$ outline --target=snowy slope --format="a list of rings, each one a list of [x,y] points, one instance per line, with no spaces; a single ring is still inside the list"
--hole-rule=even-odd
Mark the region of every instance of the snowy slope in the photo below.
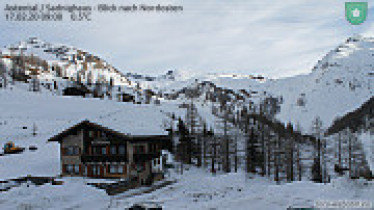
[[[162,134],[166,134],[165,129],[165,121],[170,121],[166,113],[171,112],[179,113],[180,109],[173,103],[168,104],[152,105],[121,103],[109,100],[91,99],[87,99],[72,97],[59,97],[53,96],[46,92],[38,93],[29,92],[25,91],[21,88],[15,86],[12,90],[8,89],[0,89],[0,135],[0,142],[1,148],[7,141],[12,141],[17,145],[28,148],[31,145],[36,145],[39,149],[34,152],[27,150],[21,155],[1,156],[0,173],[0,179],[14,178],[29,175],[57,176],[60,172],[59,159],[59,148],[57,143],[47,143],[47,140],[67,128],[83,120],[87,119],[101,124],[115,130],[133,135]],[[34,124],[36,127],[37,135],[33,137]]]
[[[128,93],[133,94],[138,91],[136,88],[136,83],[133,83],[124,75],[114,67],[101,58],[86,51],[75,47],[62,44],[56,44],[47,42],[34,37],[13,45],[11,45],[0,50],[2,58],[1,60],[8,65],[8,72],[12,65],[12,59],[21,56],[26,63],[22,68],[24,69],[26,75],[29,76],[36,72],[38,80],[44,85],[45,84],[56,85],[53,83],[57,82],[59,88],[65,87],[71,85],[72,82],[78,82],[84,85],[90,89],[93,89],[92,84],[100,83],[104,86],[109,85],[116,87],[120,87]],[[31,61],[33,58],[35,61]]]
[[[291,121],[294,125],[299,124],[306,133],[310,132],[312,120],[318,116],[322,119],[324,128],[329,127],[334,119],[343,115],[357,108],[374,95],[374,38],[366,38],[358,36],[348,39],[342,44],[330,52],[320,60],[309,74],[286,78],[276,79],[267,79],[260,76],[228,74],[214,74],[194,76],[182,76],[189,73],[178,73],[170,79],[170,77],[164,77],[150,81],[138,80],[144,88],[151,88],[156,90],[160,90],[166,93],[171,92],[176,92],[186,87],[191,87],[205,81],[209,81],[220,87],[232,90],[240,94],[243,88],[248,93],[246,97],[250,100],[258,103],[259,99],[270,95],[278,98],[282,98],[281,111],[276,117],[286,123]]]
[[[344,114],[357,108],[374,95],[374,39],[358,37],[348,39],[347,42],[341,45],[336,49],[327,54],[315,67],[312,73],[291,78],[273,81],[266,85],[266,89],[273,94],[284,96],[284,101],[281,112],[277,117],[285,122],[290,121],[295,124],[300,123],[307,133],[311,127],[311,122],[317,115],[321,118],[325,127],[329,127],[335,118]],[[306,106],[297,106],[298,99],[304,100]]]
[[[142,88],[149,89],[159,90],[168,93],[173,92],[192,85],[206,81],[210,81],[220,87],[230,88],[235,90],[244,89],[251,85],[257,85],[267,80],[265,77],[252,75],[232,74],[216,74],[218,73],[204,74],[192,73],[188,71],[176,70],[172,70],[174,71],[169,71],[164,75],[148,78],[144,76],[139,75],[130,77],[129,79],[139,82]]]
[[[0,200],[0,208],[9,210],[18,209],[88,209],[106,209],[110,202],[110,199],[104,191],[100,191],[90,186],[86,185],[84,181],[74,178],[65,178],[63,186],[53,186],[49,184],[38,186],[24,184],[5,193],[2,193]]]

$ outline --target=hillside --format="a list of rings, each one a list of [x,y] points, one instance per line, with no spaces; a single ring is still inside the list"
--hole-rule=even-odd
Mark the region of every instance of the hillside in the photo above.
[[[311,132],[311,122],[318,116],[322,119],[324,128],[329,127],[336,118],[342,116],[348,112],[355,110],[374,95],[374,38],[354,37],[348,39],[342,44],[318,61],[311,73],[288,78],[274,79],[270,79],[257,75],[218,74],[200,75],[192,75],[188,76],[188,72],[178,71],[168,71],[168,76],[154,77],[148,80],[138,77],[137,80],[143,88],[150,88],[156,91],[161,92],[173,99],[186,99],[185,90],[194,90],[199,93],[197,96],[202,101],[212,101],[207,95],[214,95],[229,94],[232,103],[242,106],[243,102],[258,104],[267,97],[274,97],[279,99],[281,110],[275,117],[285,123],[292,122],[294,125],[299,124],[306,133]]]
[[[31,145],[35,145],[39,148],[36,152],[27,151],[21,155],[9,156],[0,157],[2,162],[0,169],[1,173],[0,179],[4,179],[22,176],[29,174],[48,176],[55,176],[59,171],[59,152],[57,143],[47,143],[47,140],[68,128],[84,120],[89,120],[100,124],[114,130],[133,135],[150,135],[167,134],[165,124],[165,120],[169,120],[167,113],[172,112],[177,114],[183,113],[183,110],[179,109],[176,104],[165,104],[161,106],[156,105],[120,103],[109,100],[101,100],[92,98],[86,99],[71,97],[56,97],[51,95],[47,92],[43,93],[36,93],[24,91],[22,87],[13,87],[13,89],[0,89],[0,110],[7,110],[0,113],[0,145],[4,145],[7,141],[12,141],[17,145],[21,145],[26,148]],[[32,135],[35,129],[37,135]]]
[[[42,88],[59,95],[65,94],[66,87],[75,87],[87,93],[91,93],[95,97],[117,97],[118,94],[125,93],[135,96],[140,90],[136,88],[136,84],[131,82],[121,72],[101,58],[86,51],[71,46],[60,44],[54,44],[46,42],[37,38],[29,38],[29,39],[1,49],[2,62],[6,65],[7,71],[4,76],[7,76],[7,80],[13,84],[15,81],[31,83],[29,88],[34,91],[38,91]]]
[[[373,58],[374,52],[374,39],[358,37],[359,38],[349,38],[346,42],[330,52],[318,62],[311,74],[273,81],[265,86],[268,91],[274,94],[283,96],[284,101],[281,112],[278,117],[283,121],[290,121],[295,124],[300,123],[306,131],[310,131],[311,125],[311,121],[318,115],[323,121],[325,129],[332,123],[335,118],[355,109],[371,98],[374,94],[374,62]]]
[[[343,130],[344,129],[349,128],[353,131],[357,132],[361,129],[366,130],[368,130],[368,128],[373,128],[372,124],[374,120],[374,113],[373,109],[374,105],[374,97],[371,98],[371,99],[366,102],[361,106],[357,109],[353,111],[348,113],[341,117],[335,120],[334,122],[329,128],[326,132],[328,136],[329,135],[336,133]]]

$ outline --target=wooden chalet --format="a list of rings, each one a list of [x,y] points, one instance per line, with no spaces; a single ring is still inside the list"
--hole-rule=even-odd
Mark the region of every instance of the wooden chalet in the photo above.
[[[117,178],[132,179],[136,178],[140,184],[152,182],[155,176],[162,174],[163,159],[161,155],[161,150],[170,148],[171,140],[168,135],[140,135],[134,136],[121,133],[95,123],[90,122],[86,120],[81,122],[49,139],[48,141],[52,142],[56,141],[60,143],[61,168],[63,176],[80,176],[102,178]]]

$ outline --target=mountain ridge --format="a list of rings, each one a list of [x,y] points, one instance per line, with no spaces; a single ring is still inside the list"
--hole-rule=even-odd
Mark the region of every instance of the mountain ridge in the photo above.
[[[374,38],[356,36],[349,38],[343,43],[328,53],[321,59],[317,63],[309,74],[277,79],[269,79],[260,75],[220,74],[194,75],[188,71],[170,70],[165,74],[157,76],[149,76],[136,73],[125,73],[117,74],[124,82],[119,84],[125,87],[126,91],[122,91],[134,96],[151,94],[152,97],[174,100],[186,100],[185,90],[199,88],[200,101],[214,103],[211,99],[218,95],[229,94],[233,104],[253,103],[257,104],[266,97],[275,97],[281,99],[281,111],[277,114],[277,118],[286,123],[301,124],[305,132],[309,132],[312,120],[316,117],[321,117],[327,127],[338,117],[357,108],[374,95],[373,91],[374,63]],[[33,49],[40,49],[44,44],[44,49],[53,51],[53,55],[62,59],[65,64],[67,58],[71,65],[65,68],[66,72],[62,75],[67,75],[71,82],[79,82],[88,86],[92,92],[97,85],[89,86],[88,78],[93,75],[83,74],[79,75],[77,68],[81,71],[87,68],[94,72],[99,68],[94,64],[97,58],[87,52],[81,53],[77,50],[71,54],[70,48],[63,45],[48,48],[48,44],[36,38],[31,38],[26,42],[22,42],[17,46],[18,50],[25,48],[29,45],[34,45]],[[108,92],[108,85],[111,86],[110,75],[104,73],[104,77],[95,77],[91,80],[105,83],[106,87],[100,92]],[[99,58],[101,67],[112,66]],[[90,65],[85,67],[83,63],[86,59],[92,61]],[[11,54],[11,52],[2,52],[4,62],[4,55]],[[49,65],[54,62],[50,57]],[[118,94],[117,90],[112,96]]]

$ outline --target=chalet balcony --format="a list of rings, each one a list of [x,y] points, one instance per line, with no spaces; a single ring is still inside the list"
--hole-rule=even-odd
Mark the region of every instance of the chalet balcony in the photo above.
[[[89,154],[84,154],[81,156],[81,160],[83,163],[90,162],[127,162],[127,156],[125,155],[107,155]]]
[[[106,145],[110,144],[110,142],[108,138],[106,137],[90,137],[88,138],[94,140],[92,141],[92,145]]]
[[[138,163],[143,162],[149,161],[155,158],[159,158],[157,157],[161,156],[157,153],[135,153],[134,152],[133,157],[134,162]]]

